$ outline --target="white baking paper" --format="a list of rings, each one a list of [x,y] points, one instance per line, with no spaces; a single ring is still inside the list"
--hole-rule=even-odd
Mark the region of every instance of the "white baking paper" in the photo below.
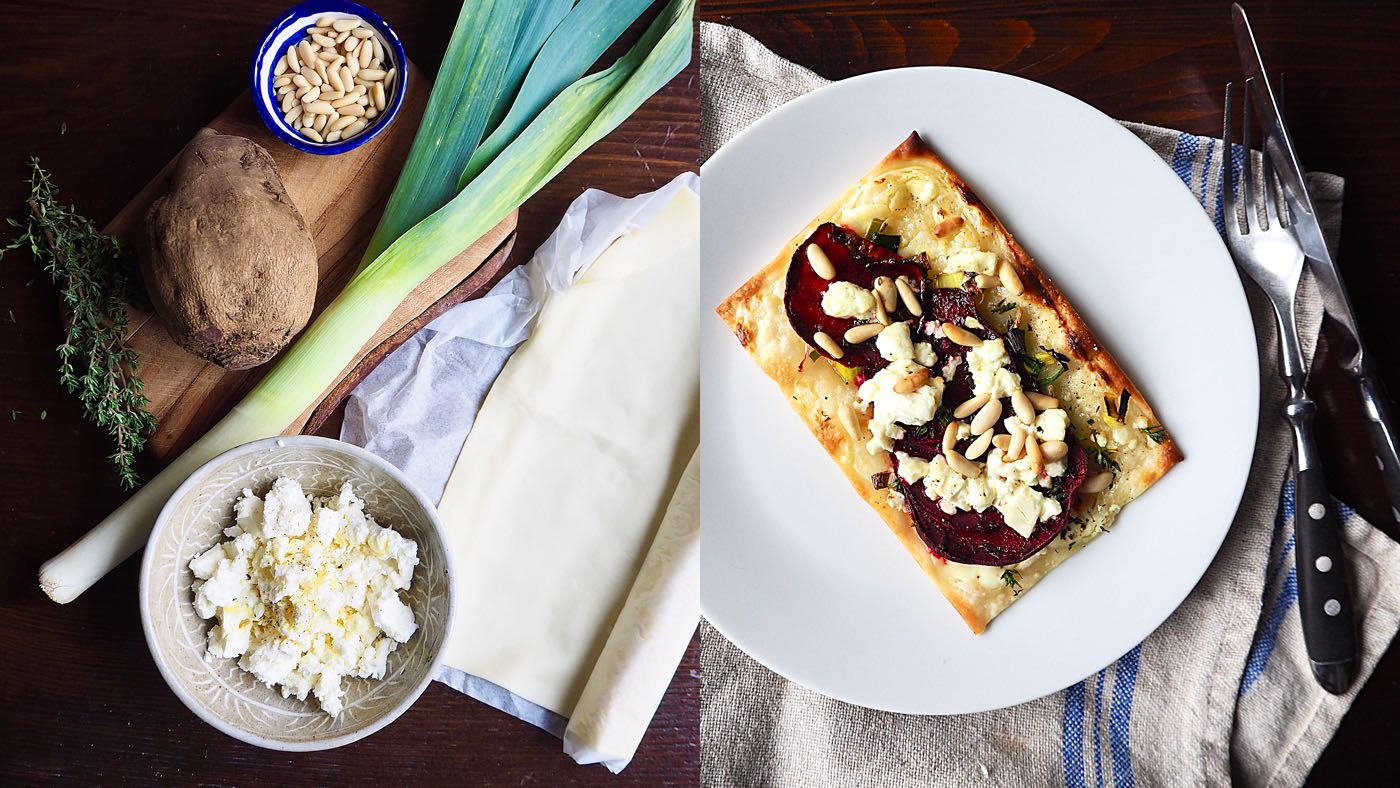
[[[398,467],[432,499],[438,501],[485,395],[514,349],[528,337],[532,323],[550,293],[566,290],[616,239],[647,223],[682,189],[697,190],[699,176],[686,172],[657,191],[627,199],[593,189],[583,192],[567,209],[559,225],[527,264],[510,272],[484,296],[449,309],[388,356],[358,385],[347,400],[341,439],[367,449]]]
[[[347,406],[341,439],[366,447],[399,467],[434,500],[439,500],[480,407],[499,373],[519,345],[529,337],[537,314],[546,307],[551,295],[569,288],[615,240],[653,220],[683,189],[694,191],[699,183],[695,174],[683,174],[656,192],[626,199],[595,190],[586,191],[569,206],[560,224],[526,265],[509,273],[486,296],[451,309],[386,358],[353,392]],[[603,762],[616,773],[629,761],[668,682],[651,692],[651,682],[635,679],[630,682],[650,693],[613,715],[635,728],[635,741],[618,734],[619,724],[606,727],[607,741],[599,743],[594,735],[572,744],[565,732],[568,718],[486,679],[445,665],[437,680],[492,706],[565,739],[565,748],[581,763]],[[585,691],[603,699],[590,702],[589,719],[609,714],[606,704],[638,693],[613,693],[601,679]],[[698,610],[683,614],[686,642],[698,616]],[[666,674],[668,679],[685,647],[682,643]],[[688,564],[673,560],[675,573],[689,572]],[[633,669],[625,675],[649,675],[654,669]],[[623,615],[646,616],[642,610]]]

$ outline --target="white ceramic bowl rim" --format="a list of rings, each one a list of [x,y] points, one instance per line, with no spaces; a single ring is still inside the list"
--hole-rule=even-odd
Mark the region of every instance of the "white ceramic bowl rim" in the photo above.
[[[395,466],[363,448],[338,440],[316,436],[298,435],[267,438],[241,445],[212,458],[189,476],[173,493],[157,519],[143,554],[138,586],[142,627],[149,651],[163,679],[180,700],[201,719],[230,737],[263,748],[286,751],[313,751],[337,748],[366,737],[389,725],[411,707],[439,673],[443,662],[446,643],[446,637],[424,676],[398,704],[373,722],[344,735],[307,742],[289,742],[263,737],[227,723],[211,713],[195,698],[188,693],[167,664],[154,634],[148,593],[155,562],[153,554],[158,535],[168,526],[173,502],[178,501],[202,483],[209,470],[243,455],[299,445],[348,455],[374,466],[402,486],[425,511],[438,536],[447,566],[451,566],[450,545],[435,506],[417,486]],[[455,573],[447,571],[448,603],[444,627],[450,632],[454,621],[456,585]]]

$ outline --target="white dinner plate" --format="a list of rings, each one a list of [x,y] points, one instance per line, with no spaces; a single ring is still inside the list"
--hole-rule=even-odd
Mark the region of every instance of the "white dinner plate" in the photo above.
[[[1198,202],[1168,166],[1141,141],[1095,108],[1047,86],[996,72],[932,66],[875,73],[832,84],[791,102],[756,122],[715,154],[703,168],[702,298],[711,308],[772,259],[797,231],[916,129],[963,176],[1058,285],[1143,391],[1187,458],[1122,512],[1113,530],[1070,558],[975,637],[875,514],[863,503],[776,390],[715,315],[702,319],[703,611],[720,632],[767,667],[822,694],[862,706],[921,715],[965,713],[1014,705],[1060,690],[1099,670],[1138,644],[1177,608],[1213,560],[1237,509],[1250,465],[1258,411],[1258,363],[1248,305],[1230,257]]]

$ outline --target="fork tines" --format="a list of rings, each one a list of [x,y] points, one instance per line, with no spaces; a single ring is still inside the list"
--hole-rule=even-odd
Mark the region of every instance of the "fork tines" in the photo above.
[[[1243,188],[1237,196],[1233,168],[1233,140],[1232,129],[1234,113],[1234,83],[1227,83],[1222,138],[1222,191],[1226,209],[1232,220],[1226,222],[1226,230],[1234,235],[1291,225],[1291,216],[1268,152],[1272,139],[1265,130],[1260,145],[1263,172],[1261,180],[1255,178],[1252,150],[1252,94],[1255,89],[1253,77],[1244,81],[1241,133],[1241,146],[1244,153],[1242,166]],[[1256,200],[1263,203],[1264,217],[1259,216]],[[1244,217],[1244,228],[1240,226],[1239,219]]]

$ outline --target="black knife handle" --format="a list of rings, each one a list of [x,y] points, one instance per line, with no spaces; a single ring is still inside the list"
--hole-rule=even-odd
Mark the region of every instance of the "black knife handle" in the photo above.
[[[1327,491],[1326,480],[1320,468],[1309,468],[1298,472],[1296,481],[1295,554],[1301,623],[1306,646],[1315,676],[1322,687],[1333,694],[1344,694],[1354,678],[1357,648],[1354,623],[1355,615],[1348,587],[1348,565],[1343,553],[1339,519]]]
[[[1356,376],[1366,420],[1368,432],[1392,506],[1391,515],[1400,522],[1400,448],[1397,444],[1397,433],[1389,411],[1388,398],[1382,385],[1369,370]]]

